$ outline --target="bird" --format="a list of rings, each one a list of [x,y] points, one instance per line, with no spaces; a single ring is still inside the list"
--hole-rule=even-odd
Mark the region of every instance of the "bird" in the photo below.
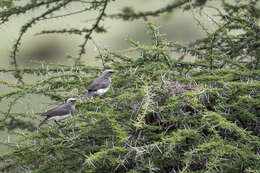
[[[46,116],[46,117],[39,125],[39,127],[43,124],[48,120],[54,120],[56,124],[60,126],[60,125],[59,121],[66,120],[64,119],[70,118],[75,109],[75,105],[76,99],[74,98],[70,98],[68,99],[67,99],[66,103],[58,106],[43,113],[40,113],[41,116]]]
[[[84,94],[84,99],[89,99],[93,97],[93,96],[97,94],[98,95],[102,95],[106,93],[109,89],[111,84],[111,76],[115,71],[111,69],[107,70],[105,70],[103,74],[99,77],[94,80],[86,89],[89,91]]]

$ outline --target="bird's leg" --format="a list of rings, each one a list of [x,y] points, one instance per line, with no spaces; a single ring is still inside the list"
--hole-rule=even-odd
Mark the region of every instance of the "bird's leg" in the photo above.
[[[57,125],[59,126],[58,129],[61,129],[66,126],[64,124],[60,124],[57,120],[54,120]],[[63,123],[65,122],[60,121]]]
[[[54,120],[55,122],[58,126],[58,128],[56,129],[61,130],[62,129],[62,125],[56,120]]]
[[[61,124],[56,120],[54,120],[57,125],[60,126]]]

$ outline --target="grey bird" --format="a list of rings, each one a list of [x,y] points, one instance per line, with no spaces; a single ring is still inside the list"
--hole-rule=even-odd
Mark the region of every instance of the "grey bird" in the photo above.
[[[72,116],[72,112],[73,113],[75,109],[75,105],[76,99],[74,98],[70,98],[65,102],[67,103],[58,106],[43,113],[40,113],[41,116],[46,116],[46,117],[39,125],[39,127],[43,124],[48,120],[54,120],[56,124],[60,125],[60,123],[59,122],[68,118]]]
[[[92,82],[87,88],[88,92],[84,94],[84,99],[88,98],[92,98],[93,96],[97,94],[98,95],[102,95],[108,91],[110,87],[111,83],[111,75],[116,71],[109,69],[111,70],[105,70],[105,72],[99,77]]]

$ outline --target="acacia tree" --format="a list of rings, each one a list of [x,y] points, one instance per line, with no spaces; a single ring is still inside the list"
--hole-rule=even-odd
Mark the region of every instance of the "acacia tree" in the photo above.
[[[145,45],[130,39],[131,51],[135,52],[134,56],[119,53],[106,49],[100,49],[98,58],[102,60],[105,68],[112,68],[118,72],[113,78],[113,91],[108,92],[104,99],[96,98],[91,102],[77,102],[75,116],[67,122],[66,127],[58,130],[54,124],[38,130],[32,128],[30,132],[16,133],[21,139],[16,143],[7,143],[13,150],[1,156],[1,172],[258,172],[260,168],[260,140],[259,136],[260,98],[259,29],[259,11],[256,7],[257,0],[239,1],[235,4],[230,4],[223,0],[221,9],[215,9],[218,13],[218,21],[212,16],[208,16],[219,27],[212,31],[203,26],[197,17],[198,24],[204,29],[206,36],[187,46],[171,41],[161,35],[157,27],[150,23],[146,24],[151,37],[151,45]],[[162,13],[170,12],[177,7],[186,10],[203,9],[207,4],[207,0],[199,1],[176,0],[165,7],[154,11],[138,12],[128,6],[119,14],[107,14],[106,9],[110,2],[109,0],[92,1],[72,0],[34,0],[24,6],[17,6],[0,1],[4,5],[10,5],[0,13],[1,22],[6,23],[14,15],[21,15],[31,10],[41,7],[46,7],[46,11],[24,24],[11,54],[13,61],[14,69],[1,69],[1,73],[13,73],[18,80],[17,84],[4,81],[0,81],[2,85],[11,86],[14,90],[0,96],[0,101],[10,101],[8,112],[2,112],[1,125],[8,127],[10,122],[29,123],[23,119],[36,117],[24,112],[12,112],[12,106],[24,96],[30,94],[44,94],[54,100],[64,100],[62,93],[77,89],[76,96],[81,96],[85,85],[93,80],[100,68],[85,66],[79,59],[85,52],[84,47],[94,32],[106,32],[101,21],[111,17],[125,20],[146,19],[150,16],[157,16]],[[80,29],[76,28],[41,32],[42,34],[61,33],[82,34],[85,39],[81,46],[79,56],[74,58],[74,67],[61,67],[57,66],[32,68],[20,68],[16,61],[16,57],[24,34],[40,20],[47,20],[49,15],[72,3],[83,3],[86,7],[85,11],[94,10],[100,11],[97,18],[93,23],[92,27]],[[29,84],[24,82],[22,77],[26,74],[40,75],[44,78]],[[188,54],[194,56],[195,60],[191,62],[184,61],[183,57]],[[183,54],[181,58],[173,56],[173,51]],[[239,30],[238,34],[233,32]]]

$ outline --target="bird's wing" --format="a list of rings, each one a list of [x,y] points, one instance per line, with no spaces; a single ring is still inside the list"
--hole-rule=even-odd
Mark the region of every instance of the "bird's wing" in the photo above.
[[[52,109],[48,110],[48,111],[41,114],[42,116],[46,116],[50,117],[55,116],[60,116],[65,115],[71,113],[71,110],[70,105],[66,104],[62,104],[64,105],[61,105]]]
[[[109,79],[101,77],[99,78],[98,78],[91,83],[87,88],[88,91],[95,91],[99,89],[107,88],[108,87],[110,83]]]

